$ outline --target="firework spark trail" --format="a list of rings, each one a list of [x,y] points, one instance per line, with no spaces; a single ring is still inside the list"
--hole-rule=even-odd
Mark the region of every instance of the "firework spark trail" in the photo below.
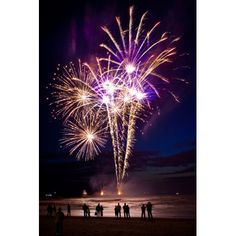
[[[51,104],[56,106],[52,113],[56,117],[61,117],[65,122],[64,137],[60,140],[64,146],[70,149],[71,154],[76,153],[77,158],[82,158],[89,159],[99,154],[101,149],[105,144],[106,135],[109,131],[113,150],[113,154],[117,185],[121,185],[126,175],[135,140],[135,132],[138,118],[141,122],[145,122],[145,114],[153,110],[150,97],[154,95],[160,99],[160,90],[165,91],[171,95],[177,101],[179,101],[177,96],[164,85],[170,84],[170,79],[160,73],[157,69],[164,64],[171,63],[176,52],[175,42],[179,41],[179,36],[171,39],[166,31],[156,40],[150,43],[150,39],[153,33],[160,24],[159,20],[150,30],[145,30],[144,23],[148,12],[145,12],[141,17],[136,29],[133,17],[134,13],[134,7],[129,7],[129,16],[128,29],[125,29],[121,22],[120,17],[116,17],[120,39],[116,39],[110,30],[105,26],[100,27],[108,36],[110,44],[101,43],[100,45],[107,53],[107,57],[96,57],[97,64],[95,67],[88,64],[79,62],[78,69],[73,63],[58,69],[54,79],[58,81],[52,86],[55,91],[51,94],[54,100]],[[163,85],[158,87],[155,81]]]
[[[124,161],[124,165],[122,173],[122,178],[124,178],[125,174],[125,170],[127,169],[128,163],[128,157],[129,157],[131,153],[132,143],[133,139],[132,141],[132,133],[133,133],[132,131],[134,127],[133,128],[134,122],[134,116],[133,118],[135,107],[133,106],[136,106],[132,104],[130,110],[128,125],[127,135],[125,151]]]
[[[117,153],[118,161],[117,159],[118,165],[118,183],[120,183],[121,179],[121,174],[120,174],[122,170],[122,149],[121,145],[122,145],[120,141],[119,134],[119,132],[117,116],[118,115],[114,114],[114,119],[115,133],[115,137],[117,145]]]
[[[126,144],[126,150],[124,154],[124,161],[123,159],[124,164],[122,172],[122,179],[125,177],[126,171],[129,165],[128,161],[130,156],[131,156],[133,147],[135,140],[134,138],[135,132],[136,121],[139,117],[135,114],[141,112],[142,108],[141,104],[137,103],[134,104],[133,103],[130,109],[129,119],[127,135]]]
[[[113,149],[113,153],[114,157],[113,155],[115,169],[116,175],[117,183],[119,183],[119,174],[117,164],[117,150],[116,143],[115,139],[114,132],[113,122],[112,122],[110,113],[108,108],[107,106],[107,111],[109,122],[110,133],[112,141]]]
[[[169,38],[167,32],[163,33],[159,39],[150,44],[150,36],[160,24],[159,20],[150,30],[148,30],[140,43],[141,34],[144,34],[143,25],[147,12],[143,14],[139,22],[136,34],[133,39],[132,30],[133,32],[133,7],[130,7],[129,12],[128,38],[126,43],[125,30],[123,30],[120,18],[116,17],[117,22],[121,39],[122,45],[120,46],[115,38],[107,27],[102,27],[103,31],[107,34],[109,38],[115,47],[115,51],[112,47],[102,43],[100,46],[107,50],[109,55],[109,60],[117,70],[123,69],[126,73],[126,75],[124,79],[126,88],[133,90],[135,90],[136,96],[139,94],[139,99],[132,98],[131,101],[130,109],[126,110],[126,103],[122,107],[123,110],[122,115],[122,122],[121,129],[116,125],[115,127],[116,131],[121,133],[120,141],[117,135],[116,142],[118,150],[118,161],[119,169],[118,174],[122,181],[125,176],[126,171],[128,167],[128,162],[134,142],[136,120],[141,112],[142,111],[142,107],[139,100],[145,100],[147,106],[150,107],[150,103],[145,97],[145,89],[149,88],[155,93],[157,97],[161,97],[157,88],[148,80],[150,75],[151,76],[158,78],[165,83],[169,83],[168,79],[158,73],[154,72],[161,64],[173,62],[171,58],[176,54],[176,48],[170,45],[179,40],[179,37],[175,38],[170,42],[168,47],[159,53],[150,55],[150,52],[162,43],[166,42]],[[168,92],[177,100],[177,97],[170,90]],[[120,173],[120,166],[122,162],[123,168]],[[128,115],[128,122],[126,119],[124,114]],[[106,61],[106,58],[100,59]],[[148,59],[145,59],[146,55]],[[125,131],[127,127],[127,133]],[[115,123],[117,123],[116,119]]]

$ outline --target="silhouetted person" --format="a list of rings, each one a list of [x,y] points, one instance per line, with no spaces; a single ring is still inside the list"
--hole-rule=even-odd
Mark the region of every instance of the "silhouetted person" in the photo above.
[[[96,212],[97,216],[101,215],[100,212],[101,214],[101,209],[100,202],[96,207]]]
[[[147,207],[148,219],[153,219],[152,212],[152,206],[151,202],[148,202],[146,206]]]
[[[64,214],[61,210],[61,208],[59,208],[57,213],[56,214],[56,221],[55,219],[56,225],[56,236],[61,236],[63,231],[63,226]]]
[[[141,210],[142,214],[141,212],[141,218],[146,218],[146,213],[145,215],[146,211],[146,206],[144,204],[141,206]]]
[[[56,205],[54,204],[52,208],[52,211],[53,215],[56,215],[56,211],[57,213],[56,209]]]
[[[102,205],[100,205],[100,210],[102,218],[103,216],[103,209],[104,209]]]
[[[71,216],[71,209],[70,204],[67,204],[67,216]]]
[[[124,203],[123,207],[124,219],[127,215],[127,208],[126,203]]]
[[[119,217],[121,217],[121,207],[119,203],[118,202],[117,208],[117,212]]]
[[[126,217],[129,218],[130,218],[130,209],[128,205],[126,205]]]
[[[118,207],[116,205],[114,209],[115,213],[115,216],[118,217]]]
[[[90,209],[88,205],[87,206],[87,210],[86,208],[87,214],[87,216],[90,217]]]
[[[84,203],[82,207],[84,213],[84,217],[87,217],[87,205]]]
[[[47,216],[52,216],[52,207],[50,203],[47,208]]]

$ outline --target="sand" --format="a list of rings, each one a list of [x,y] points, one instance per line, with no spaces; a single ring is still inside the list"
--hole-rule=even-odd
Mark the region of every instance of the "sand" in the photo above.
[[[153,219],[152,221],[144,220],[140,218],[136,218],[124,219],[125,218],[118,219],[110,217],[99,218],[93,217],[85,219],[81,217],[65,217],[64,224],[63,232],[63,236],[137,236],[146,236],[144,235],[153,236],[196,236],[196,224],[195,219]],[[39,236],[55,236],[55,217],[40,216],[40,226],[39,224],[40,232]]]

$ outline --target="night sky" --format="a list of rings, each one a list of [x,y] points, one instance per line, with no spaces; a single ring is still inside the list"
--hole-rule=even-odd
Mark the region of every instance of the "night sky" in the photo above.
[[[111,176],[113,183],[115,175],[112,164],[111,147],[107,147],[101,155],[96,159],[87,163],[76,161],[74,157],[69,157],[68,152],[61,149],[58,140],[61,136],[62,126],[61,121],[52,119],[50,112],[50,108],[46,99],[50,92],[45,88],[52,80],[53,74],[58,63],[65,64],[80,57],[84,61],[89,61],[92,56],[100,55],[101,51],[99,44],[107,40],[105,33],[99,27],[105,25],[116,31],[115,16],[120,16],[124,23],[128,23],[128,6],[135,5],[134,17],[138,20],[145,11],[149,10],[148,21],[151,25],[157,21],[161,21],[160,32],[167,31],[182,38],[177,46],[178,54],[187,54],[182,60],[177,60],[172,68],[179,68],[173,70],[171,75],[184,78],[190,83],[174,84],[173,89],[180,98],[181,103],[177,103],[169,96],[163,96],[160,106],[160,115],[154,114],[147,123],[144,135],[137,134],[137,140],[127,182],[131,186],[141,179],[145,181],[144,185],[149,187],[145,190],[148,194],[165,193],[171,193],[177,191],[195,193],[196,135],[196,34],[196,10],[195,1],[187,0],[142,0],[138,1],[104,0],[96,1],[82,0],[50,1],[40,0],[40,38],[39,42],[40,62],[40,75],[39,79],[40,95],[40,155],[39,159],[40,169],[40,195],[52,191],[56,191],[62,195],[79,195],[84,188],[92,192],[98,191],[101,186],[112,184],[106,180]],[[97,181],[99,175],[100,181]],[[74,187],[76,184],[76,192]]]

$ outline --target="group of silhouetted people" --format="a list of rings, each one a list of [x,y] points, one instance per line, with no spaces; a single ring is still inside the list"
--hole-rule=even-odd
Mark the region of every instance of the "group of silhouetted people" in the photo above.
[[[56,207],[54,203],[53,205],[53,207],[50,203],[47,208],[47,216],[53,216],[54,215],[55,217],[56,213]]]
[[[56,216],[57,211],[56,206],[55,204],[51,205],[50,203],[47,207],[47,216]],[[67,216],[71,216],[71,208],[70,204],[67,204]]]
[[[96,207],[95,215],[97,216],[101,216],[102,218],[103,214],[103,207],[104,206],[100,205],[100,202]]]
[[[145,205],[146,204],[142,204],[141,209],[141,218],[146,218],[146,211],[147,209],[148,219],[153,219],[152,212],[152,206],[151,202],[149,202]]]
[[[124,202],[123,208],[124,218],[130,218],[130,210],[129,206],[125,203]],[[119,203],[118,202],[118,206],[117,204],[114,209],[115,213],[115,215],[118,219],[119,216],[121,219],[121,207]]]
[[[124,218],[130,218],[130,209],[128,205],[129,204],[124,203],[123,208]]]
[[[61,207],[58,208],[58,211],[56,211],[56,206],[54,203],[53,205],[49,204],[47,208],[47,216],[55,216],[56,220],[55,219],[56,225],[56,236],[61,236],[63,231],[63,226],[64,214],[62,211]],[[141,218],[146,218],[146,210],[148,219],[153,219],[152,212],[152,205],[149,201],[146,205],[142,203],[141,210]],[[128,204],[124,203],[123,208],[124,218],[130,218],[130,208]],[[89,207],[85,202],[82,206],[82,208],[84,213],[84,217],[90,217],[90,211]],[[121,218],[121,206],[119,202],[115,207],[114,209],[116,218]],[[103,216],[103,206],[99,203],[96,207],[95,215],[98,216]],[[67,216],[71,216],[71,208],[70,204],[67,204]]]
[[[117,204],[114,209],[115,213],[116,218],[117,217],[121,217],[121,207],[119,203],[118,202],[118,206]]]
[[[88,205],[84,203],[82,207],[84,214],[84,216],[85,218],[90,217],[90,210]]]
[[[147,218],[149,219],[153,219],[152,212],[152,206],[151,202],[149,202],[145,205],[146,204],[142,204],[141,209],[141,218],[146,218],[146,210],[147,212]],[[53,205],[49,204],[47,208],[47,216],[56,216],[57,213],[56,209],[56,205],[54,203]],[[130,218],[130,208],[128,204],[124,203],[123,208],[124,219],[125,218]],[[83,211],[84,213],[84,217],[90,217],[90,209],[89,207],[85,202],[82,206]],[[98,216],[103,216],[103,206],[99,203],[96,207],[95,215]],[[115,217],[120,218],[121,218],[121,206],[119,202],[115,207],[114,209],[115,213]],[[67,216],[71,216],[71,208],[70,204],[67,204]],[[60,207],[58,210],[58,211],[62,212]]]
[[[55,216],[56,230],[56,231],[55,235],[57,236],[61,236],[63,231],[63,225],[64,217],[64,213],[62,211],[61,207],[58,208],[58,212],[55,204],[51,205],[50,203],[47,207],[47,216]],[[71,216],[71,208],[70,204],[67,204],[67,216]]]

